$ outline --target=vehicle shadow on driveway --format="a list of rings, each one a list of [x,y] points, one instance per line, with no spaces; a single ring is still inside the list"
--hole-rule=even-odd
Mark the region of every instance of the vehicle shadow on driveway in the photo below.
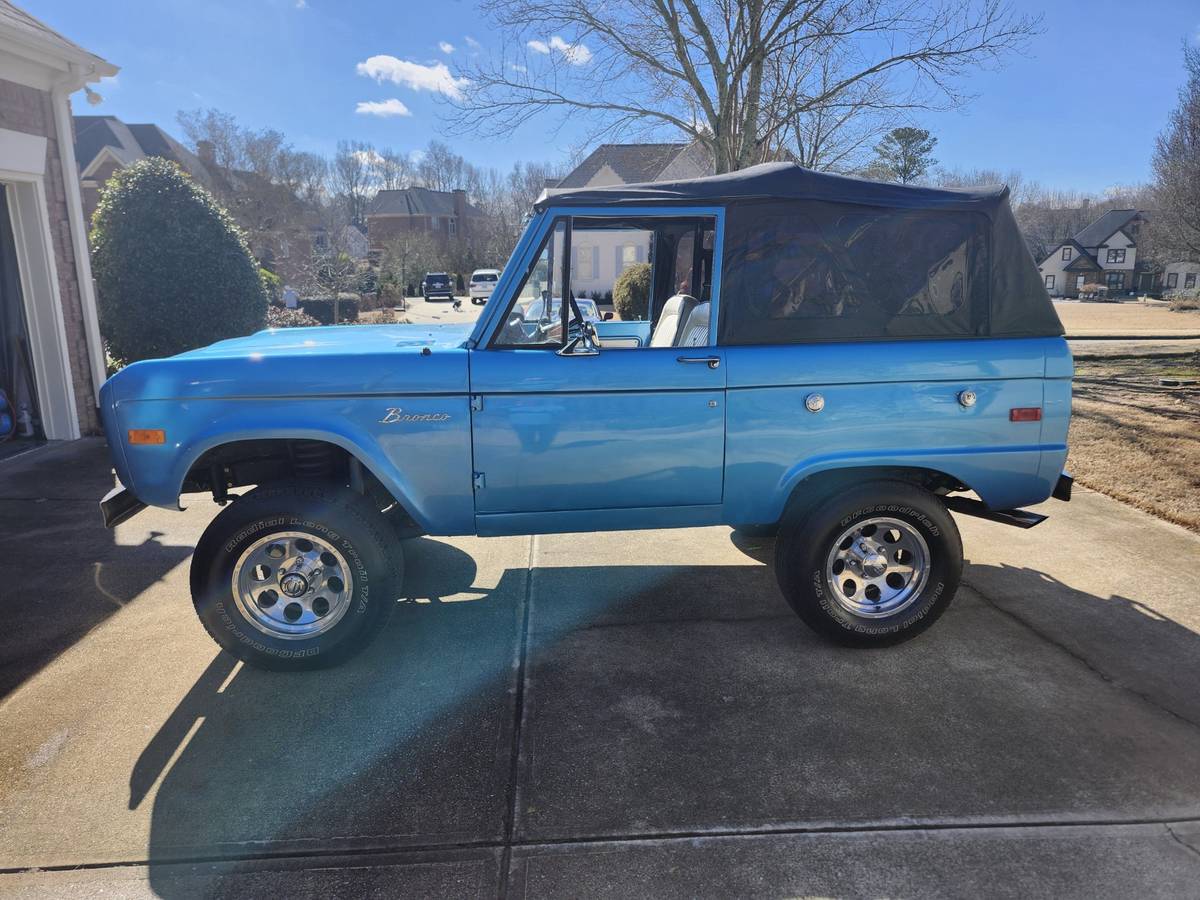
[[[50,446],[7,463],[0,473],[0,532],[5,542],[0,611],[6,625],[0,632],[0,700],[15,691],[18,687],[125,605],[138,600],[192,553],[192,546],[164,544],[164,532],[150,529],[138,543],[120,544],[115,531],[104,528],[96,502],[113,483],[103,440],[81,440],[71,444]]]
[[[139,807],[154,791],[148,851],[150,884],[163,897],[225,891],[253,857],[326,854],[447,848],[478,853],[503,844],[510,833],[525,841],[644,833],[793,827],[796,823],[878,821],[893,817],[969,819],[986,810],[1003,818],[1146,814],[1172,803],[1197,806],[1199,790],[1184,789],[1200,757],[1194,734],[1080,666],[1054,637],[1031,638],[1023,604],[1044,604],[1056,615],[1095,623],[1089,634],[1108,655],[1133,646],[1149,660],[1196,659],[1198,636],[1175,623],[1145,614],[1135,601],[1076,593],[1030,569],[967,568],[971,585],[1001,578],[1024,600],[979,602],[967,592],[926,637],[886,651],[850,651],[820,642],[789,614],[775,588],[770,566],[559,566],[506,569],[493,588],[478,588],[472,557],[445,542],[424,538],[409,544],[409,588],[387,629],[366,652],[335,669],[303,673],[260,672],[219,653],[147,746],[130,774],[129,807]],[[179,861],[228,859],[205,873],[206,887],[179,877]],[[754,540],[745,551],[757,558],[768,541]],[[523,724],[520,753],[513,747],[517,722]]]

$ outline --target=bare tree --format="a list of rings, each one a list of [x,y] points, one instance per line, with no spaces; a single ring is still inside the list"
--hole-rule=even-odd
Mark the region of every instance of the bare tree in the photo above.
[[[1184,47],[1184,59],[1188,78],[1179,95],[1179,105],[1172,113],[1166,129],[1157,139],[1153,162],[1155,177],[1156,232],[1165,251],[1200,260],[1200,47]]]
[[[432,190],[447,191],[465,187],[467,164],[463,157],[455,153],[447,144],[432,139],[417,164],[417,176],[422,185]]]
[[[476,128],[516,125],[542,110],[594,113],[608,130],[669,128],[706,145],[721,173],[781,155],[789,130],[794,138],[808,116],[822,110],[845,117],[847,112],[956,105],[964,99],[955,82],[966,69],[992,63],[1024,45],[1039,21],[1014,13],[1004,0],[624,0],[485,0],[483,7],[517,51],[471,64],[460,73],[469,83],[457,102],[459,123]],[[834,69],[821,69],[826,58],[839,61]]]
[[[330,179],[333,192],[345,206],[350,223],[359,225],[365,222],[368,202],[373,193],[373,161],[376,155],[370,143],[343,140],[338,142],[337,151],[330,168]]]
[[[411,180],[412,174],[412,166],[408,156],[391,148],[384,148],[379,151],[374,160],[375,168],[375,176],[381,190],[398,190],[407,187]]]

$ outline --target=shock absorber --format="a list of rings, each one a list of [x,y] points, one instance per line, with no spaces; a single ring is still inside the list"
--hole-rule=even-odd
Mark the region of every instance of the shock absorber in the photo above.
[[[300,478],[325,479],[331,476],[333,468],[333,456],[331,446],[325,442],[300,440],[294,442],[292,446],[292,454],[293,466],[296,476]]]

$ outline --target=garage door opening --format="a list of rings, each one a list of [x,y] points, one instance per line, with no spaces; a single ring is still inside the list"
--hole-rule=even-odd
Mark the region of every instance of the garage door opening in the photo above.
[[[0,458],[7,457],[45,440],[40,411],[17,249],[9,206],[9,187],[0,182]]]

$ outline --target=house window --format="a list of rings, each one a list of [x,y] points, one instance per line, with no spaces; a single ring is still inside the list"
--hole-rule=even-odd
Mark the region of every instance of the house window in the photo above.
[[[280,240],[280,257],[285,259],[289,257],[290,253],[290,243],[286,240]]]
[[[1082,275],[1077,275],[1075,278],[1075,287],[1077,291],[1081,291],[1086,283],[1086,276]]]
[[[452,217],[448,219],[448,232],[450,236],[457,236],[457,219]]]
[[[1045,276],[1045,286],[1048,291],[1054,290],[1055,286],[1055,275],[1051,274]]]
[[[1061,257],[1062,261],[1070,261],[1072,258],[1072,247],[1062,247]]]
[[[1178,287],[1178,273],[1173,272],[1166,275],[1166,287],[1169,289],[1174,289]]]
[[[1107,249],[1106,262],[1110,264],[1124,264],[1126,257],[1126,249]]]
[[[1196,287],[1197,277],[1196,273],[1187,273],[1185,276],[1184,285],[1185,289],[1191,289]]]
[[[597,277],[596,267],[598,252],[598,247],[581,244],[574,248],[575,264],[574,277],[579,281],[594,281]]]
[[[1120,272],[1110,272],[1106,274],[1106,281],[1107,287],[1111,290],[1122,290],[1124,287],[1124,273]]]
[[[625,244],[620,249],[620,267],[618,275],[638,262],[638,248],[633,244]]]

